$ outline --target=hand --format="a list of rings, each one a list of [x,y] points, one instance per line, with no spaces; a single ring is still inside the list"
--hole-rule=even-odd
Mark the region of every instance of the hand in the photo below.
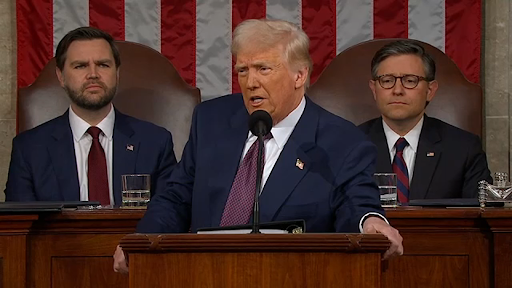
[[[371,216],[364,221],[363,226],[363,233],[380,233],[384,235],[391,241],[391,245],[389,249],[385,253],[382,260],[385,260],[395,256],[403,255],[403,247],[402,243],[403,239],[397,230],[391,226],[379,217]]]
[[[120,246],[118,245],[115,252],[113,256],[114,260],[113,268],[115,272],[118,272],[123,274],[127,274],[129,271],[128,266],[128,262],[124,253],[124,252]]]

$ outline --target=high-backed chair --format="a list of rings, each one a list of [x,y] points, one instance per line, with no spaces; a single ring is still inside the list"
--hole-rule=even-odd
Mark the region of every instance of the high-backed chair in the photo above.
[[[121,56],[120,77],[117,94],[114,99],[114,106],[120,111],[131,116],[154,123],[167,129],[172,133],[176,158],[181,159],[182,152],[188,138],[191,122],[194,107],[200,102],[200,92],[198,88],[192,87],[185,83],[171,63],[161,54],[146,46],[132,42],[118,41],[117,45]],[[53,58],[44,68],[34,83],[27,87],[19,89],[18,96],[18,107],[17,120],[19,132],[25,131],[56,117],[63,114],[70,104],[70,100],[59,83],[55,73],[55,59]]]
[[[318,79],[307,92],[313,101],[329,111],[358,125],[366,121],[380,116],[374,99],[368,83],[371,78],[371,60],[378,49],[387,44],[398,39],[379,39],[369,41],[353,46],[342,52],[327,66]],[[439,88],[434,98],[427,107],[426,114],[444,121],[455,126],[481,136],[482,132],[482,90],[479,85],[469,82],[450,58],[440,50],[422,41],[423,46],[436,62],[436,78],[439,83]]]

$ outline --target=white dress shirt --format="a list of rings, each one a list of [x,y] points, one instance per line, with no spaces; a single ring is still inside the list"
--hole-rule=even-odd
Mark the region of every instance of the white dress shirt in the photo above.
[[[271,132],[274,137],[265,141],[265,160],[262,178],[262,190],[278,158],[300,118],[305,108],[305,98],[303,97],[298,107],[291,112],[288,116],[271,128]],[[254,135],[249,131],[248,135],[240,162],[240,164],[252,145],[257,140],[257,136]]]
[[[409,185],[411,182],[413,177],[414,167],[415,160],[420,136],[424,120],[423,116],[415,126],[415,127],[408,132],[403,138],[410,144],[406,146],[403,151],[403,155],[407,168],[409,176]],[[395,143],[401,136],[395,132],[388,126],[383,119],[383,125],[384,131],[387,141],[391,162],[392,164],[396,153]]]
[[[265,160],[262,178],[262,192],[264,186],[284,147],[304,111],[306,103],[304,96],[298,106],[298,107],[291,112],[287,117],[272,127],[271,131],[273,138],[265,141]],[[253,143],[257,140],[257,137],[255,136],[249,131],[240,162],[240,164]],[[372,212],[366,214],[361,218],[359,227],[361,232],[363,231],[362,224],[367,217],[373,215],[380,217],[387,222],[386,218],[380,214]]]
[[[87,133],[87,131],[91,125],[75,114],[71,106],[69,109],[69,120],[73,136],[74,147],[77,167],[81,201],[88,201],[88,156],[92,143],[92,136]],[[109,113],[96,127],[100,128],[102,132],[99,137],[99,141],[105,153],[107,165],[108,180],[110,203],[114,205],[112,178],[113,167],[112,163],[113,155],[113,132],[115,120],[115,113],[112,105]]]

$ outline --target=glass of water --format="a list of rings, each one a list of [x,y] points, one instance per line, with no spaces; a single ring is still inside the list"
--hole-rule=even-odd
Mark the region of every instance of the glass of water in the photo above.
[[[122,175],[122,203],[121,208],[134,209],[146,209],[147,205],[150,200],[150,174],[133,174],[131,175]]]
[[[394,173],[374,173],[374,179],[377,184],[379,188],[381,204],[384,207],[395,207],[398,205],[397,196],[397,175]]]

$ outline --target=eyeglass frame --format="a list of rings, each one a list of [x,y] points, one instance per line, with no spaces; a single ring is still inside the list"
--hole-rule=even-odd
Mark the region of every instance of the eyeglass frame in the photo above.
[[[397,76],[390,74],[383,74],[385,75],[380,75],[378,76],[374,79],[373,80],[378,82],[382,89],[391,89],[395,87],[397,80],[397,78],[400,78],[400,81],[402,85],[405,89],[414,89],[419,85],[420,81],[432,82],[425,77],[417,75],[411,74],[406,74],[401,76]],[[403,77],[413,76],[417,78],[418,80],[415,86],[413,87],[405,87],[403,81]],[[382,83],[381,83],[380,79],[386,76],[390,76],[394,77],[394,82],[392,86],[388,88],[383,87]]]

